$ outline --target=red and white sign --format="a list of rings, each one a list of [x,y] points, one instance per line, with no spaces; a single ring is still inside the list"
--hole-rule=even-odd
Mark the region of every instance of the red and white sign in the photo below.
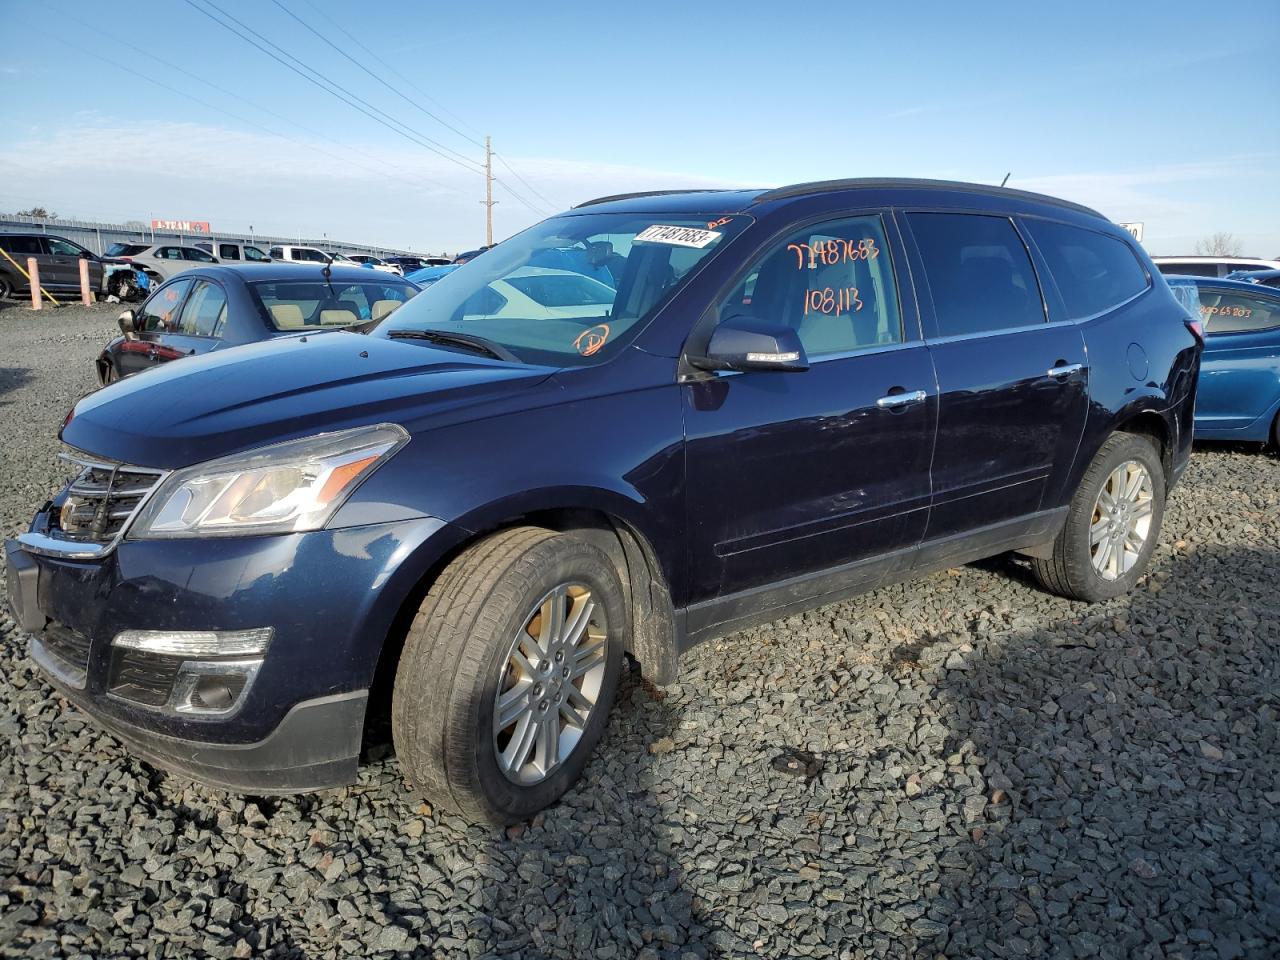
[[[151,226],[153,231],[165,231],[183,233],[210,233],[210,223],[204,221],[170,220],[152,219]]]

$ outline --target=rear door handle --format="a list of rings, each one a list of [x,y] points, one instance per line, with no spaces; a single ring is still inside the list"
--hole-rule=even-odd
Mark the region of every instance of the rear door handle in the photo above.
[[[1053,367],[1047,370],[1048,377],[1061,378],[1070,376],[1083,370],[1083,363],[1074,363],[1072,364],[1064,364]]]
[[[905,392],[883,396],[876,401],[877,408],[885,409],[894,409],[924,401],[927,397],[927,393],[923,389],[910,392]]]

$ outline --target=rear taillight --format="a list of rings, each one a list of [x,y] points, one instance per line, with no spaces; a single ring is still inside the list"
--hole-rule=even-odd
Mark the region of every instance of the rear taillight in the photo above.
[[[1205,338],[1203,325],[1201,321],[1196,319],[1187,318],[1184,322],[1187,328],[1193,335],[1202,347],[1205,343]]]

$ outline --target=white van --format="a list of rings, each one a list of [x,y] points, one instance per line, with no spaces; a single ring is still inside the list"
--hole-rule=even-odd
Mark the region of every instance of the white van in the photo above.
[[[341,265],[359,267],[359,264],[340,253],[329,253],[318,248],[296,245],[279,245],[270,247],[269,256],[273,259],[288,262],[315,263]]]

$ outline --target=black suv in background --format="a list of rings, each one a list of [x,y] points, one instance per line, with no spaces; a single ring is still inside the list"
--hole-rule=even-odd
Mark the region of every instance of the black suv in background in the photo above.
[[[93,292],[104,292],[104,272],[102,260],[90,250],[65,238],[41,233],[0,233],[0,248],[22,267],[20,272],[8,258],[0,255],[0,299],[30,292],[30,284],[23,272],[27,269],[27,259],[34,256],[38,264],[40,285],[50,293],[80,291],[80,263],[82,259],[88,261],[90,286]]]
[[[1167,493],[1188,463],[1202,332],[1132,237],[1093,210],[1043,196],[970,184],[855,179],[783,188],[622,196],[585,204],[507,239],[381,320],[326,334],[316,329],[170,365],[81,399],[61,431],[78,476],[37,511],[29,532],[6,544],[10,595],[36,661],[61,692],[154,762],[237,790],[289,792],[352,782],[367,714],[389,708],[399,761],[412,785],[442,808],[494,823],[526,818],[572,785],[604,731],[625,653],[657,684],[675,680],[679,654],[702,641],[921,573],[1010,550],[1024,553],[1041,584],[1067,597],[1097,602],[1133,588],[1158,541]],[[344,309],[319,289],[314,307],[321,320]]]

